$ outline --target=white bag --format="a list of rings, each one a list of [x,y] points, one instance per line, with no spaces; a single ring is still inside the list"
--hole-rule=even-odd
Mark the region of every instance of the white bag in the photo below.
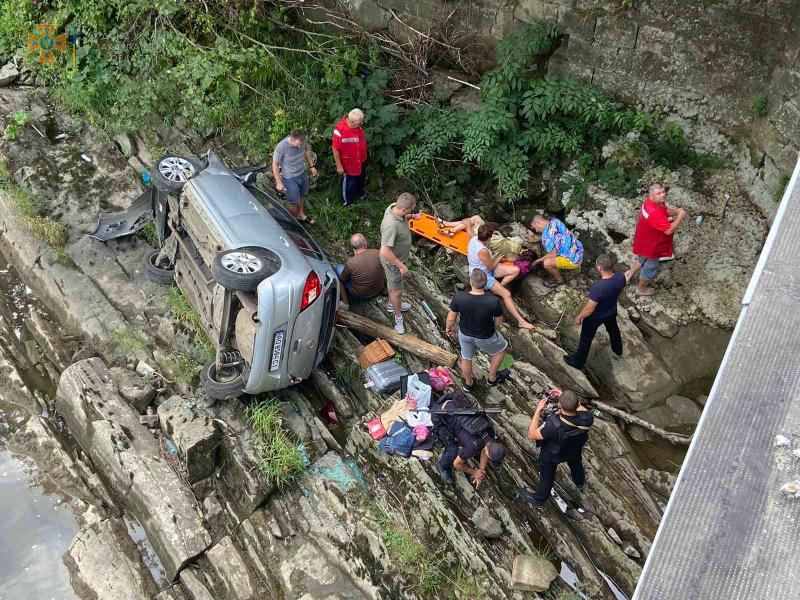
[[[415,400],[418,409],[428,409],[430,405],[432,390],[431,386],[420,381],[417,375],[415,374],[407,378],[407,391],[406,400]],[[406,421],[411,427],[418,425],[424,425],[428,427],[432,427],[432,421],[430,413],[426,411],[419,412],[415,410],[407,412]]]

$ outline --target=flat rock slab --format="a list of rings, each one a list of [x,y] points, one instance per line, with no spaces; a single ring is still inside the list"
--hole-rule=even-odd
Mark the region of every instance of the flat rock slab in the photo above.
[[[199,413],[193,409],[194,403],[186,401],[179,396],[173,396],[158,407],[158,415],[162,431],[170,436],[178,449],[181,459],[185,462],[190,483],[195,483],[212,475],[216,465],[216,459],[221,436],[210,417]]]
[[[142,525],[164,567],[168,580],[173,580],[185,564],[210,546],[211,540],[190,490],[161,457],[159,445],[151,433],[139,423],[139,415],[117,392],[111,373],[100,359],[92,358],[72,364],[62,375],[57,392],[57,408],[75,437],[122,505],[133,513]]]
[[[553,565],[548,561],[541,558],[528,555],[519,555],[514,558],[512,570],[512,579],[514,589],[523,591],[542,592],[547,590],[552,582],[558,575],[558,573]]]
[[[80,531],[65,554],[64,561],[70,572],[70,581],[77,595],[82,598],[91,598],[95,600],[150,600],[157,591],[156,586],[145,566],[135,544],[128,535],[124,523],[117,519],[108,519],[89,526]]]

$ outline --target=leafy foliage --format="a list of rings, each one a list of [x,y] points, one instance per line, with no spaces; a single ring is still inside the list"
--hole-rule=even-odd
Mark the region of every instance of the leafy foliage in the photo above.
[[[383,93],[387,85],[389,76],[386,70],[377,70],[361,75],[352,77],[331,96],[328,102],[329,116],[337,122],[353,108],[360,108],[365,114],[364,132],[368,142],[368,153],[370,162],[385,168],[394,166],[397,162],[397,148],[402,147],[411,132],[411,122],[403,119],[397,105],[388,103]]]
[[[179,2],[172,0],[104,0],[36,2],[32,0],[8,0],[0,16],[0,53],[7,54],[21,48],[38,23],[56,23],[60,32],[74,26],[81,38],[75,69],[71,64],[71,53],[59,53],[55,64],[38,63],[32,56],[26,57],[27,64],[47,83],[62,102],[112,133],[147,129],[160,125],[179,124],[202,135],[221,134],[244,147],[250,154],[263,157],[290,128],[303,128],[318,141],[326,124],[325,99],[354,69],[363,51],[348,38],[324,35],[304,35],[293,30],[281,6],[271,3],[223,3],[218,0]]]

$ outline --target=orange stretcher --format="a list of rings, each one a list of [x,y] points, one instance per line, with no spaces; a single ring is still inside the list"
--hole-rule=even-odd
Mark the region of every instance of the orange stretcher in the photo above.
[[[409,230],[438,244],[451,249],[463,255],[467,255],[467,248],[470,238],[466,231],[459,231],[453,234],[447,234],[447,228],[441,228],[434,216],[426,213],[420,213],[420,219],[409,220]]]
[[[409,220],[409,229],[413,232],[434,242],[446,248],[449,248],[463,255],[467,255],[467,249],[470,238],[466,231],[460,231],[453,233],[448,233],[448,229],[440,227],[435,217],[426,213],[420,213],[420,218]],[[505,260],[499,261],[512,264],[513,262]]]

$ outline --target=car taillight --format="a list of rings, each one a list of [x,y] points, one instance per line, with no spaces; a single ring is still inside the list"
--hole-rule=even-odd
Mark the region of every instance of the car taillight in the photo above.
[[[301,312],[310,306],[319,296],[321,292],[321,283],[319,278],[315,271],[311,271],[306,281],[304,286],[301,304]]]

